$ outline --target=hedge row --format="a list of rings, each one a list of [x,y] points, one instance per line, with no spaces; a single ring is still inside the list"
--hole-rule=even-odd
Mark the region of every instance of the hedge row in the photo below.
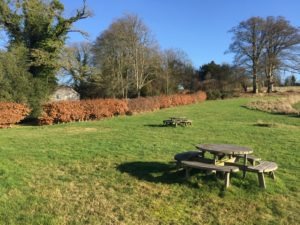
[[[23,104],[13,103],[4,102],[0,102],[0,128],[10,127],[13,124],[15,124],[19,122],[29,115],[30,111],[30,110],[27,106]]]
[[[150,111],[154,111],[160,109],[183,105],[191,104],[204,101],[206,98],[206,94],[203,92],[196,92],[198,93],[190,94],[179,94],[167,96],[162,96],[152,97],[142,98],[132,99],[128,101],[128,106],[130,114],[131,113],[137,113]]]
[[[128,110],[127,104],[125,100],[109,99],[97,99],[95,100],[69,101],[56,102],[45,104],[43,107],[43,112],[39,120],[39,125],[48,125],[57,123],[61,123],[75,121],[96,120],[107,117],[111,117],[117,115],[124,115]]]
[[[188,95],[184,94],[180,95],[163,96],[155,97],[140,98],[127,100],[107,99],[88,100],[76,101],[66,101],[49,103],[43,106],[43,112],[38,122],[42,125],[48,125],[58,123],[69,122],[73,121],[96,120],[117,115],[131,114],[156,110],[175,106],[182,105],[190,104],[203,101],[206,99],[206,94],[203,92],[199,92],[194,94]]]

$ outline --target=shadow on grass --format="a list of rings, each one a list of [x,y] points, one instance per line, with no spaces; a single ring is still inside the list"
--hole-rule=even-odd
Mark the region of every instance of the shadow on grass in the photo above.
[[[146,124],[143,126],[152,127],[156,127],[171,128],[181,127],[185,127],[187,126],[180,125],[174,126],[176,125],[170,125],[156,124]]]
[[[143,126],[152,127],[167,127],[165,125],[161,124],[146,124]]]
[[[168,128],[175,128],[177,127],[174,125],[170,125],[156,124],[146,124],[143,126],[149,127],[153,127]],[[176,126],[178,127],[179,127],[181,126]]]
[[[182,184],[192,188],[201,188],[198,182],[190,181],[191,179],[187,180],[185,177],[185,171],[181,169],[182,170],[177,170],[175,165],[172,163],[148,162],[143,162],[137,161],[139,162],[132,162],[121,164],[116,168],[123,173],[127,173],[137,178],[137,179],[155,183],[176,184]],[[190,173],[191,176],[201,173],[204,175],[202,176],[197,176],[197,178],[201,177],[199,178],[204,182],[200,182],[207,184],[209,188],[209,186],[216,186],[216,182],[217,178],[213,175],[207,175],[199,170],[192,170]],[[222,185],[220,187],[222,190]]]
[[[204,171],[194,169],[190,173],[190,178],[187,180],[185,177],[185,170],[177,170],[175,164],[173,163],[147,162],[138,161],[136,162],[130,162],[121,164],[117,166],[117,170],[123,173],[127,173],[132,176],[137,178],[137,179],[155,183],[174,184],[178,184],[188,186],[186,187],[197,189],[202,192],[210,192],[214,190],[218,193],[219,197],[225,197],[228,191],[224,185],[224,175],[221,173],[213,174],[215,173],[208,174]],[[235,173],[230,176],[234,179],[234,183],[231,183],[231,185],[253,194],[262,192],[258,186],[255,178],[249,179],[242,179],[242,174],[235,174]]]
[[[177,171],[175,165],[172,163],[147,162],[136,161],[138,162],[132,162],[121,164],[117,167],[118,170],[122,172],[127,173],[141,180],[143,180],[156,183],[166,183],[170,184],[175,183],[181,183],[185,180],[183,179],[185,174],[183,170],[181,170]]]
[[[273,128],[278,126],[276,124],[268,123],[255,123],[257,124],[253,124],[253,126],[262,127],[272,128],[273,126]]]
[[[293,114],[289,115],[289,117],[298,118],[300,118],[300,114]]]

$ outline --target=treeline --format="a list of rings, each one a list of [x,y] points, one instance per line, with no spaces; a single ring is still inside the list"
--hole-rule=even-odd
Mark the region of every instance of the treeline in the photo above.
[[[181,90],[195,91],[200,90],[206,91],[209,99],[223,98],[230,97],[241,91],[246,91],[253,86],[253,92],[257,93],[262,87],[267,87],[268,92],[272,92],[274,84],[281,85],[281,71],[291,71],[295,73],[299,72],[300,32],[299,28],[292,26],[284,17],[269,17],[265,18],[255,17],[250,18],[232,29],[233,39],[228,52],[235,53],[235,61],[233,65],[227,64],[217,64],[213,61],[203,65],[198,70],[193,66],[186,53],[181,50],[175,49],[161,50],[150,30],[137,15],[126,15],[116,20],[91,43],[80,43],[66,48],[64,57],[66,62],[64,69],[65,73],[71,75],[71,83],[83,98],[111,97],[124,98],[130,98],[142,96],[166,95],[175,93]],[[285,84],[295,84],[295,77],[292,76],[286,79]]]
[[[1,0],[0,5],[0,24],[8,39],[6,49],[0,50],[0,101],[23,103],[28,104],[32,110],[31,117],[39,117],[42,104],[46,103],[49,96],[58,84],[58,80],[64,80],[79,92],[82,99],[107,98],[134,98],[144,96],[170,95],[183,91],[187,92],[206,91],[209,99],[229,97],[253,85],[253,91],[257,92],[259,86],[267,85],[270,92],[281,69],[299,71],[299,29],[291,25],[284,17],[269,17],[265,18],[254,17],[242,22],[231,30],[233,34],[233,41],[228,50],[236,55],[234,65],[224,64],[220,65],[213,62],[202,65],[199,69],[194,67],[191,61],[185,52],[179,49],[161,49],[150,30],[138,15],[131,14],[125,15],[117,19],[92,42],[76,43],[69,46],[64,45],[69,32],[82,32],[73,29],[74,23],[90,16],[84,0],[82,8],[77,10],[74,16],[64,17],[64,5],[58,0],[45,1],[41,0],[27,0],[19,1]],[[294,83],[292,79],[286,83]]]
[[[164,50],[160,49],[150,30],[137,15],[126,15],[116,20],[91,43],[78,43],[65,48],[63,57],[64,61],[64,65],[63,70],[64,74],[70,78],[69,84],[73,86],[75,90],[81,94],[81,98],[133,98],[143,96],[169,95],[185,90],[192,92],[200,90],[206,91],[209,99],[223,98],[233,96],[235,91],[239,92],[248,85],[248,75],[243,68],[226,64],[219,65],[213,62],[202,65],[198,70],[193,66],[190,59],[184,51],[177,49],[170,49]]]

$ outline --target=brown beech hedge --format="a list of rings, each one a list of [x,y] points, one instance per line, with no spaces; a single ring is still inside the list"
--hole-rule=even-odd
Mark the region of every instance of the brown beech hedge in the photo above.
[[[58,123],[70,122],[74,121],[97,120],[107,117],[111,117],[117,115],[124,115],[128,110],[127,102],[123,100],[113,99],[97,99],[95,100],[68,101],[55,102],[46,104],[43,107],[43,112],[39,120],[39,125],[48,125]]]
[[[170,107],[195,103],[204,101],[207,95],[203,92],[198,92],[193,94],[181,94],[166,96],[162,96],[131,99],[127,100],[111,99],[98,99],[92,100],[70,101],[65,101],[48,103],[43,106],[43,112],[39,120],[40,125],[46,125],[76,121],[97,120],[108,117],[112,117],[118,115],[132,114],[144,112],[157,110]]]
[[[15,124],[19,122],[29,115],[30,111],[30,110],[27,106],[23,104],[13,103],[4,102],[0,102],[0,128],[10,127],[13,124]]]
[[[143,98],[129,99],[128,102],[129,113],[133,114],[142,112],[153,111],[165,108],[173,107],[175,106],[191,104],[199,102],[206,100],[206,94],[203,92],[196,92],[198,93],[190,94],[180,94],[165,96],[160,96]]]

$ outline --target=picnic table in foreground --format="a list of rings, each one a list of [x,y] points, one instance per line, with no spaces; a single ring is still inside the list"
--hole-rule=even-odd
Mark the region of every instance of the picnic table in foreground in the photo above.
[[[274,172],[278,167],[276,163],[267,161],[263,161],[259,158],[249,154],[253,153],[253,150],[247,147],[225,144],[199,144],[195,146],[199,151],[191,151],[179,153],[174,156],[175,160],[177,160],[177,165],[184,168],[186,171],[186,177],[189,178],[189,172],[192,168],[197,169],[209,171],[216,171],[220,172],[225,173],[225,188],[230,187],[230,174],[235,172],[242,171],[243,173],[243,178],[245,178],[246,172],[254,172],[258,174],[259,187],[266,188],[264,173],[268,173],[272,179],[275,179],[275,174]],[[213,159],[205,156],[206,152],[213,154]],[[240,159],[244,159],[242,163],[238,163]],[[252,165],[247,165],[249,161]]]

